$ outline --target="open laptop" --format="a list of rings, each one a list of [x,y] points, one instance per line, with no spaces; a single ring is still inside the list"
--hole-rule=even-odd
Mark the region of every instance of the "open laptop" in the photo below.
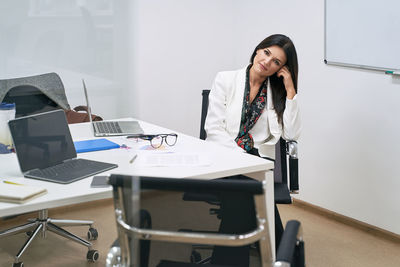
[[[84,80],[82,79],[86,102],[88,109],[89,116],[90,122],[93,127],[94,134],[96,137],[103,136],[113,136],[128,135],[143,134],[144,132],[137,121],[111,121],[113,120],[107,121],[92,121],[91,110],[88,97],[87,89]]]
[[[113,164],[77,158],[75,147],[69,129],[65,115],[63,110],[51,111],[18,118],[8,122],[9,126],[21,171],[22,171],[25,177],[66,184],[118,167],[116,164]]]

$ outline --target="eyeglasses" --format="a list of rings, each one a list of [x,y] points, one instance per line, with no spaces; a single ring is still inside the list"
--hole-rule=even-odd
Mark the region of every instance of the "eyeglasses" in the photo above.
[[[177,138],[177,134],[173,133],[169,134],[141,134],[137,135],[127,136],[127,138],[139,138],[143,140],[146,140],[150,141],[151,146],[156,149],[161,147],[164,141],[167,145],[172,146],[176,144]]]

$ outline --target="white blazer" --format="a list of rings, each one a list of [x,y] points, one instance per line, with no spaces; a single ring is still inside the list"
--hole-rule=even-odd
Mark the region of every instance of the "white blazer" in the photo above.
[[[209,97],[209,103],[207,117],[205,123],[205,130],[207,134],[207,141],[213,141],[236,150],[244,152],[244,150],[236,144],[235,139],[239,133],[245,88],[246,76],[246,68],[235,71],[231,71],[219,72],[216,77],[212,86]],[[293,100],[286,99],[286,107],[283,115],[284,129],[278,121],[278,118],[273,106],[272,95],[272,91],[268,83],[267,102],[266,109],[250,131],[253,137],[255,146],[259,151],[260,155],[275,158],[275,145],[281,136],[287,140],[297,140],[300,134],[301,129],[301,125],[297,100],[297,94]]]

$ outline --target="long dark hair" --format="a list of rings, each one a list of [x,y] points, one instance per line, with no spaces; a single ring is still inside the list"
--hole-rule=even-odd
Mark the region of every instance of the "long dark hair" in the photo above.
[[[298,69],[298,63],[296,50],[294,45],[292,41],[287,36],[280,34],[275,34],[266,38],[261,42],[257,46],[254,51],[251,57],[250,62],[252,64],[258,50],[267,48],[275,45],[283,49],[286,55],[287,59],[286,66],[288,67],[292,77],[296,93],[297,93]],[[286,98],[287,94],[285,88],[282,77],[278,78],[276,73],[269,77],[272,91],[272,98],[274,107],[278,117],[278,121],[283,124],[283,113],[285,109]]]

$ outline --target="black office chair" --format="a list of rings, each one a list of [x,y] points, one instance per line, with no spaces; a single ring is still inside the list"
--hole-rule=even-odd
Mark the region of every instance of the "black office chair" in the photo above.
[[[298,166],[297,141],[287,141],[281,138],[275,147],[275,153],[274,186],[275,200],[277,204],[292,204],[292,199],[290,194],[298,193],[299,188],[298,175]],[[207,115],[210,89],[206,89],[202,91],[202,104],[200,128],[200,139],[205,140],[207,136],[206,132],[204,128]],[[289,167],[289,176],[288,173],[288,165]]]
[[[304,249],[299,221],[289,221],[277,253],[276,261],[272,262],[272,247],[270,243],[268,221],[266,217],[267,212],[264,182],[252,180],[222,180],[178,179],[170,178],[138,177],[122,175],[110,175],[110,183],[113,187],[113,192],[118,235],[120,248],[110,250],[108,260],[106,266],[133,266],[148,267],[144,265],[135,265],[140,261],[143,248],[138,242],[144,240],[152,242],[159,241],[163,243],[198,244],[208,244],[216,246],[225,246],[234,247],[247,245],[255,242],[259,243],[257,258],[261,266],[304,266]],[[168,218],[158,217],[161,222],[155,222],[152,217],[153,225],[158,225],[157,229],[151,229],[138,227],[139,223],[135,219],[141,208],[141,190],[151,190],[156,200],[152,204],[156,206],[162,203],[156,202],[163,200],[156,198],[161,194],[180,192],[201,192],[205,193],[212,192],[216,194],[234,194],[241,197],[254,199],[254,217],[257,222],[255,228],[245,233],[223,234],[196,232],[184,232],[178,231],[179,225],[169,226],[167,230],[163,228],[163,222]],[[198,264],[167,259],[159,262],[157,267],[197,266]],[[177,222],[186,221],[196,222],[199,218],[187,216],[178,212],[182,218],[177,218]],[[168,250],[165,255],[172,257],[174,253],[181,257],[185,250],[180,251]],[[224,262],[217,262],[205,266],[232,266]],[[150,255],[157,258],[156,251],[150,251]],[[180,206],[168,205],[175,211]],[[168,215],[168,211],[162,213]]]
[[[297,194],[299,189],[298,176],[298,168],[297,145],[297,141],[287,141],[282,138],[281,137],[275,147],[274,191],[275,204],[291,204],[292,202],[291,194]],[[209,96],[210,90],[206,89],[202,91],[202,103],[200,127],[200,139],[205,140],[207,136],[207,134],[204,127],[208,109],[209,101]],[[184,196],[184,200],[191,201],[204,201],[216,205],[220,204],[217,196],[210,194],[186,193]],[[191,256],[193,262],[206,262],[210,259],[202,259],[200,253],[196,251],[197,248],[202,249],[206,246],[195,246]],[[219,208],[210,208],[210,214],[219,214]],[[276,228],[284,229],[280,219],[276,221]],[[277,237],[277,241],[279,241],[279,237]]]
[[[45,74],[13,79],[0,80],[0,102],[5,102],[16,103],[16,117],[24,116],[43,112],[58,109],[70,109],[65,93],[63,84],[59,76],[54,72]],[[24,232],[29,236],[27,240],[15,257],[14,267],[23,266],[23,262],[19,260],[24,252],[39,233],[40,231],[43,238],[46,236],[48,230],[87,247],[88,251],[86,257],[90,261],[96,261],[99,256],[98,251],[93,249],[91,243],[61,228],[61,226],[90,226],[87,235],[88,240],[96,240],[98,236],[98,232],[93,226],[94,222],[87,220],[75,220],[53,219],[48,217],[48,209],[38,211],[37,219],[30,219],[28,223],[5,230],[0,231],[0,238]]]
[[[54,73],[48,73],[44,74],[26,77],[6,79],[0,80],[0,102],[16,103],[16,117],[30,115],[58,109],[70,110],[70,109],[65,92],[64,86],[58,74]]]

